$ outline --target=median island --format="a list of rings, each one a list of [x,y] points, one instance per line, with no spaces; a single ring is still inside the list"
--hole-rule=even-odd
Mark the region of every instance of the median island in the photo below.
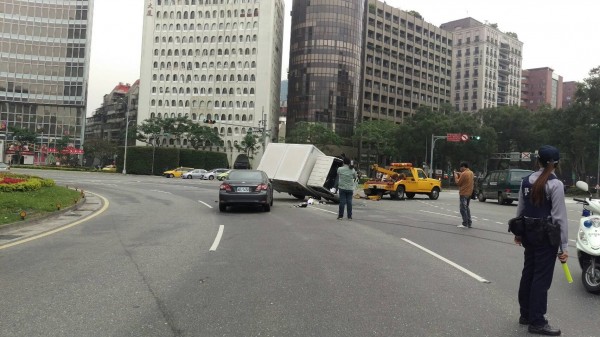
[[[83,191],[60,186],[56,186],[54,180],[29,175],[9,173],[0,173],[0,229],[5,225],[28,220],[39,219],[74,205],[78,203],[80,199],[84,197]]]

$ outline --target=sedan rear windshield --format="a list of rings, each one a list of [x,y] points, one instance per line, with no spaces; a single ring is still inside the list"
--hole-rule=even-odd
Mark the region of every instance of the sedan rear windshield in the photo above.
[[[532,171],[525,171],[521,172],[511,172],[510,177],[510,182],[516,183],[517,182],[521,182],[522,179],[532,173]]]
[[[239,171],[232,171],[229,175],[229,180],[251,180],[258,181],[262,180],[262,176],[261,172],[257,171],[249,171],[241,170]]]

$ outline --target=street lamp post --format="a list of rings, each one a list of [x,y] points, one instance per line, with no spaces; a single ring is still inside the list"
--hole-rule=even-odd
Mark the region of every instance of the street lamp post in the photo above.
[[[126,174],[127,157],[128,139],[128,135],[129,115],[129,108],[127,108],[126,111],[126,122],[125,139],[124,154],[124,158],[123,169],[122,174]]]
[[[433,178],[434,176],[433,154],[434,150],[435,142],[436,141],[440,139],[447,139],[447,136],[436,136],[432,134],[430,158],[430,177]]]

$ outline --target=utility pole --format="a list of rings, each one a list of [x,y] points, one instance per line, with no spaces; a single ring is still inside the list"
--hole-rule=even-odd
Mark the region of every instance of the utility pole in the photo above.
[[[128,139],[128,135],[129,115],[129,104],[127,104],[126,111],[126,122],[125,137],[124,156],[124,160],[122,174],[126,174],[127,157]]]
[[[447,139],[447,136],[436,136],[432,134],[431,143],[430,162],[430,178],[434,178],[434,173],[433,156],[435,144],[435,140],[436,141],[440,139]]]

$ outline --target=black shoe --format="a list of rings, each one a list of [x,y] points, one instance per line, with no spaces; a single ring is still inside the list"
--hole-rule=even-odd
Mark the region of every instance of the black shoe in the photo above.
[[[342,217],[337,217],[337,220],[341,220],[344,218]]]
[[[352,220],[352,217],[348,217],[348,220]]]
[[[561,334],[561,330],[559,329],[553,328],[548,324],[546,324],[542,326],[537,326],[529,325],[528,331],[531,333],[536,334],[551,336],[560,336]]]
[[[524,325],[528,325],[530,324],[529,319],[522,316],[520,316],[519,319],[519,324]]]

